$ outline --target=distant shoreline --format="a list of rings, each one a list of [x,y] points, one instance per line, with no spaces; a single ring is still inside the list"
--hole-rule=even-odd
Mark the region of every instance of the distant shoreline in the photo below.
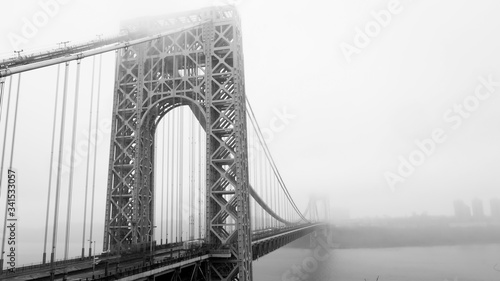
[[[421,247],[424,246],[444,246],[496,244],[500,243],[500,226],[475,227],[430,226],[424,227],[410,227],[406,228],[387,226],[369,226],[347,227],[332,227],[330,241],[336,246],[333,248],[344,249],[373,248]],[[309,235],[290,243],[289,247],[296,248],[311,248],[310,239]]]

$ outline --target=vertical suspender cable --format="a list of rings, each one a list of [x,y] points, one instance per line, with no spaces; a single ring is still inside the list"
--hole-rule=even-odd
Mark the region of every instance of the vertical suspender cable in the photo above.
[[[269,176],[269,189],[268,187],[269,195],[269,205],[272,211],[273,209],[274,211],[274,200],[273,196],[274,190],[274,182],[272,177],[272,173],[270,171]],[[270,227],[274,227],[274,219],[271,215],[269,218]]]
[[[269,173],[269,199],[271,210],[275,211],[274,193],[274,180],[271,170]],[[274,222],[275,224],[274,218],[270,215],[269,214],[269,219],[271,227],[274,227]]]
[[[0,190],[1,192],[1,187],[3,171],[3,161],[5,153],[5,142],[7,133],[8,115],[9,109],[8,111],[10,98],[7,104],[7,117],[5,125],[4,141],[3,142],[2,162],[0,170]],[[2,109],[2,103],[3,99],[5,82],[5,78],[0,78],[0,123],[1,125]],[[12,83],[12,77],[11,75],[10,84],[11,85]],[[9,98],[10,96],[10,86],[9,88]],[[3,259],[1,262],[2,262],[3,265]]]
[[[13,130],[12,137],[10,161],[10,163],[9,167],[12,168],[13,160],[14,156],[15,144],[16,131],[17,125],[17,121],[18,109],[20,92],[21,78],[21,73],[19,73],[18,76],[18,82],[16,99],[14,111]]]
[[[257,213],[257,208],[256,200],[252,198],[251,198],[253,202],[253,210],[254,222],[252,226],[253,230],[257,229],[258,220]],[[253,186],[256,187],[257,185],[257,173],[256,166],[255,151],[253,154],[253,169],[252,167],[253,173]]]
[[[171,179],[170,183],[171,183],[170,189],[171,193],[170,204],[171,210],[170,214],[171,216],[170,223],[170,227],[171,239],[173,242],[174,232],[174,199],[175,195],[174,184],[174,164],[175,148],[174,146],[175,142],[173,138],[175,137],[175,132],[174,128],[175,124],[175,114],[172,114],[170,119],[169,134],[171,140],[171,150],[172,154],[170,156],[170,169]]]
[[[85,255],[84,251],[85,243],[86,228],[87,210],[88,195],[89,177],[90,157],[90,151],[92,123],[92,115],[93,103],[94,89],[95,67],[96,56],[93,57],[92,68],[91,88],[90,97],[90,107],[89,124],[88,129],[87,152],[87,163],[86,168],[85,187],[84,210],[83,222],[82,241],[82,245],[81,256],[83,259]]]
[[[0,186],[1,186],[3,171],[5,156],[6,140],[8,128],[8,121],[10,104],[10,100],[12,88],[12,79],[13,81],[12,75],[9,80],[9,86],[7,102],[7,109],[6,114],[5,125],[4,136],[2,146],[3,146],[2,151],[2,156],[0,172]],[[1,251],[0,268],[1,269],[3,269],[3,260],[4,248],[5,242],[4,244],[5,239],[4,238],[2,241]],[[5,207],[5,212],[7,212],[7,203]],[[5,238],[5,234],[2,236]]]
[[[206,198],[207,192],[207,172],[206,174],[207,166],[207,162],[208,160],[206,150],[207,152],[207,147],[206,136],[201,139],[202,143],[202,151],[200,156],[201,162],[201,184],[202,182],[201,188],[203,196],[201,197],[202,203],[202,207],[200,211],[202,214],[202,236],[206,238],[206,232],[207,226],[206,222],[207,220],[207,212],[206,214],[207,202]],[[202,134],[203,134],[204,130],[200,129]]]
[[[195,125],[194,120],[195,119],[193,114],[190,114],[191,118],[191,145],[190,149],[191,153],[190,162],[190,174],[191,180],[190,189],[191,193],[190,200],[190,240],[194,240],[194,233],[195,211],[194,207],[195,203],[195,173],[194,169],[195,161],[195,141],[194,134],[195,136],[194,125]]]
[[[71,153],[70,156],[70,172],[69,177],[68,200],[67,208],[66,225],[65,248],[64,255],[64,259],[67,260],[69,251],[70,228],[71,224],[72,202],[72,194],[74,179],[74,165],[75,157],[76,135],[76,130],[78,118],[78,98],[79,94],[80,74],[81,62],[79,59],[77,62],[77,67],[76,80],[74,102],[72,131]]]
[[[252,166],[250,164],[251,159],[250,146],[252,140],[250,134],[247,134],[247,160],[248,166],[247,164],[248,170],[248,185],[252,187],[253,181],[252,183],[253,170]],[[251,196],[249,196],[249,201],[250,221],[250,231],[252,230],[251,228],[254,224],[254,219],[253,210],[254,212],[253,204]]]
[[[68,81],[69,63],[67,61],[65,64],[65,69],[64,84],[63,93],[62,108],[60,130],[60,138],[59,145],[58,164],[56,185],[56,192],[54,217],[52,239],[51,264],[51,281],[54,277],[54,264],[56,252],[57,238],[58,226],[59,200],[61,180],[61,174],[63,157],[64,135],[66,104],[67,93]]]
[[[2,113],[2,105],[4,92],[5,80],[7,80],[3,77],[1,78],[0,79],[0,123],[1,125]],[[1,175],[0,177],[0,192],[1,190]],[[0,174],[4,173],[3,172],[3,167],[1,171],[0,169]]]
[[[152,197],[155,202],[159,197],[162,201],[162,196],[157,197],[156,192],[160,192],[157,187],[161,185],[161,181],[158,179],[158,175],[161,168],[161,163],[159,157],[153,156],[154,162],[152,166],[153,170],[153,183],[155,195]],[[158,139],[158,126],[157,126],[154,133],[152,142],[154,147],[153,146],[152,152],[159,155],[163,152],[158,152],[158,145],[157,147]],[[151,240],[149,241],[153,241],[154,237],[156,237],[154,233],[155,233],[158,223],[156,220],[157,216],[153,215],[153,219],[151,225],[152,225],[151,232],[151,236],[150,234]],[[154,210],[149,212],[156,213],[156,209],[152,209]],[[157,207],[156,201],[152,206]],[[162,237],[160,236],[160,242]],[[157,183],[160,182],[160,185]],[[160,231],[161,233],[161,226]],[[161,224],[161,218],[160,221]],[[161,211],[160,214],[161,216]]]
[[[3,172],[4,163],[5,155],[6,140],[8,125],[8,120],[10,104],[10,100],[12,87],[12,75],[9,82],[9,91],[7,105],[7,112],[5,126],[4,138],[3,142],[2,155],[2,162],[0,170],[0,183],[1,183]],[[6,224],[8,201],[8,197],[6,196],[5,214],[4,219],[4,225],[2,243],[1,250],[0,269],[3,269],[3,257],[5,244],[6,228],[7,224]],[[18,82],[18,94],[16,98],[16,100],[18,99],[19,93],[20,80],[21,78],[19,73]],[[12,160],[11,158],[10,167],[12,164]],[[14,122],[14,131],[15,129],[15,120]],[[14,144],[12,144],[12,149],[14,148]],[[16,109],[17,107],[17,102],[16,103]]]
[[[268,207],[272,208],[272,202],[270,196],[270,187],[271,189],[270,183],[270,179],[271,177],[269,169],[267,166],[268,162],[264,162],[266,163],[266,167],[265,172],[266,170],[265,177],[266,175],[265,183],[266,201],[270,206]],[[270,228],[271,226],[271,220],[270,216],[268,212],[266,212],[266,224],[267,228]]]
[[[276,179],[274,181],[274,189],[273,187],[274,193],[274,203],[275,201],[274,211],[278,214],[279,214],[278,195],[278,191]],[[279,221],[277,220],[275,220],[275,226],[278,227]]]
[[[170,133],[170,123],[166,123],[171,119],[166,117],[164,121],[165,123],[164,132],[163,136],[165,139],[165,166],[164,170],[165,174],[165,181],[164,185],[165,191],[165,220],[164,224],[165,238],[165,244],[169,244],[169,220],[170,222],[169,216],[171,216],[171,212],[168,207],[170,206],[169,201],[172,196],[172,193],[170,189],[170,181],[172,177],[171,168],[169,164],[170,159],[172,156],[171,146]]]
[[[253,151],[253,155],[254,177],[254,185],[257,186],[258,186],[258,160],[257,156],[258,156],[255,144],[255,136],[253,136],[253,147],[254,147]],[[260,207],[257,203],[255,199],[254,198],[254,203],[255,213],[254,211],[255,218],[255,222],[254,229],[258,229],[259,218],[258,215],[258,210]]]
[[[254,181],[255,191],[260,194],[259,189],[260,191],[260,160],[257,148],[256,150],[255,148],[254,158],[255,166],[254,164],[255,170],[254,168],[255,174],[255,179]],[[255,213],[256,219],[255,231],[260,229],[260,208],[257,208]]]
[[[251,143],[252,145],[253,150],[252,151],[252,157],[251,159],[253,160],[251,164],[254,164],[252,165],[253,179],[253,186],[256,186],[257,176],[256,166],[255,151],[255,136],[252,135]],[[250,197],[253,203],[253,218],[254,218],[252,226],[254,230],[255,228],[256,230],[257,220],[257,207],[256,200]]]
[[[265,190],[265,202],[270,204],[270,199],[269,192],[270,186],[268,181],[270,178],[269,172],[267,166],[267,162],[265,162],[265,184],[264,186]],[[266,228],[269,228],[270,226],[270,221],[269,214],[270,213],[266,212]]]
[[[196,214],[195,203],[196,194],[195,179],[196,174],[195,173],[195,158],[196,149],[195,134],[195,117],[192,113],[191,116],[191,132],[192,144],[191,151],[192,149],[191,161],[192,187],[191,186],[192,194],[191,202],[192,218],[192,229],[191,238],[194,239],[195,233],[195,218]]]
[[[275,196],[275,183],[274,178],[271,178],[271,196],[270,200],[271,204],[271,209],[274,211],[276,211]],[[274,228],[277,221],[273,218],[271,218],[272,224]]]
[[[182,108],[178,110],[180,116],[179,125],[180,134],[179,135],[179,160],[178,158],[179,164],[179,187],[178,185],[179,193],[179,234],[181,243],[183,241],[182,237],[183,233],[183,129],[184,131],[183,124],[183,113]]]
[[[98,135],[99,133],[99,115],[100,97],[101,85],[102,63],[102,55],[99,55],[99,63],[98,80],[97,91],[96,114],[95,128],[96,132],[94,140],[94,154],[93,173],[92,177],[93,177],[92,189],[91,204],[91,215],[90,226],[89,239],[90,243],[89,250],[89,257],[92,256],[92,250],[93,228],[94,208],[96,173],[97,148]]]
[[[260,154],[260,168],[261,166],[260,173],[260,190],[259,192],[265,201],[265,191],[264,187],[265,183],[264,181],[265,177],[264,170],[265,172],[264,163],[266,162],[264,162],[262,154]],[[261,229],[264,229],[265,227],[265,221],[264,212],[263,208],[260,209]]]
[[[2,110],[2,106],[4,91],[5,82],[5,78],[3,77],[1,78],[0,79],[0,122],[1,124]]]
[[[169,183],[171,176],[170,172],[170,168],[167,162],[166,169],[166,179],[165,190],[166,188],[165,195],[165,205],[166,203],[165,210],[165,244],[168,244],[169,230],[168,224],[169,220],[169,217],[170,213],[168,209],[169,205],[169,199],[171,195],[169,197]],[[170,142],[169,138],[170,136],[169,132],[170,128],[170,124],[167,124],[167,121],[171,118],[167,118],[165,115],[165,120],[164,137],[166,140],[166,145],[165,145],[167,153],[167,160],[168,161],[172,154],[171,155],[170,146]]]
[[[277,181],[278,180],[274,179],[274,200],[275,204],[274,209],[275,207],[274,211],[278,214],[279,214],[278,199],[278,193],[279,195],[277,188]],[[275,220],[275,227],[278,227],[279,225],[279,221],[277,220]]]
[[[259,191],[264,201],[265,199],[265,188],[264,190],[265,182],[265,169],[264,164],[265,166],[264,157],[262,153],[259,153],[260,165],[260,191]],[[264,229],[265,227],[265,212],[263,208],[261,208],[260,211],[260,216],[259,216],[261,220],[261,229]]]
[[[161,133],[162,138],[162,142],[161,159],[162,162],[161,167],[161,203],[160,224],[160,244],[163,244],[163,230],[164,210],[164,189],[165,189],[164,185],[164,181],[165,175],[164,177],[165,165],[165,128],[166,120],[163,120],[162,125],[162,135]],[[157,135],[156,132],[155,135]],[[155,143],[156,145],[156,140]]]
[[[161,182],[158,177],[160,169],[161,169],[161,163],[159,158],[155,154],[153,158],[154,162],[152,166],[153,170],[153,179],[154,193],[159,192],[157,187],[161,185]],[[158,144],[157,146],[159,136],[157,135],[159,126],[156,126],[152,142],[154,147],[153,146],[152,152],[158,155],[161,155],[161,152],[158,152]],[[150,231],[154,233],[158,224],[156,220],[157,216],[154,216],[154,220],[152,222],[153,229]],[[153,200],[157,200],[158,196],[153,196]],[[152,205],[155,207],[157,206],[156,202]],[[160,200],[162,200],[162,197],[160,196]],[[161,239],[161,234],[160,236],[160,241]],[[157,183],[160,182],[160,185]],[[156,212],[156,209],[153,211]]]
[[[270,176],[269,180],[270,180],[269,184],[270,190],[269,188],[270,194],[270,196],[269,201],[271,210],[275,211],[274,193],[274,180],[271,173],[270,172]],[[273,217],[270,217],[271,228],[272,227],[274,227],[275,221]]]
[[[188,169],[188,202],[189,204],[188,209],[189,207],[188,214],[188,234],[187,236],[190,241],[191,237],[191,223],[192,213],[193,215],[191,208],[191,199],[193,195],[192,192],[192,187],[191,182],[192,178],[191,167],[192,163],[191,162],[192,152],[191,147],[192,149],[192,140],[189,135],[191,133],[187,131],[189,144],[188,149],[188,159],[187,163]],[[192,123],[188,119],[188,124]]]
[[[280,191],[278,194],[279,199],[278,197],[278,212],[280,216],[283,214],[282,211],[282,194]]]
[[[1,187],[4,164],[5,156],[5,151],[7,138],[8,124],[9,116],[10,102],[12,87],[13,77],[11,76],[9,80],[9,87],[7,101],[7,107],[5,123],[4,135],[3,139],[2,148],[2,157],[0,171],[0,190],[1,192]],[[2,252],[2,258],[3,256],[3,250]]]
[[[50,153],[49,174],[48,189],[47,194],[46,217],[45,222],[44,241],[43,260],[43,264],[47,263],[46,262],[46,252],[48,233],[49,216],[51,193],[53,165],[54,148],[55,142],[56,125],[57,115],[57,108],[59,92],[60,67],[60,65],[62,64],[58,64],[57,71],[55,98],[54,111],[52,129],[51,151]]]
[[[201,171],[202,167],[202,155],[201,134],[201,126],[198,126],[198,162],[198,186],[199,192],[198,190],[199,196],[198,201],[198,238],[201,239],[202,237],[202,197],[202,179],[201,175],[202,175]]]

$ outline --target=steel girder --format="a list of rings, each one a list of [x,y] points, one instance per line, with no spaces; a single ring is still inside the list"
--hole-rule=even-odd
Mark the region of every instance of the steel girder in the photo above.
[[[215,251],[225,251],[231,253],[231,258],[220,258],[209,261],[206,269],[209,280],[252,280],[252,257],[248,174],[246,116],[242,47],[240,23],[235,9],[226,7],[200,10],[192,13],[131,22],[124,27],[130,32],[149,34],[157,30],[200,22],[199,26],[119,51],[117,57],[106,211],[103,249],[114,252],[133,251],[148,248],[152,234],[154,221],[154,135],[159,120],[173,108],[184,105],[189,106],[206,132],[207,153],[206,188],[206,243]]]

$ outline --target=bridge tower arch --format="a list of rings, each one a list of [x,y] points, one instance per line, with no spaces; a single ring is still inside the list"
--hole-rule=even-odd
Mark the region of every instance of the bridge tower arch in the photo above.
[[[189,106],[206,132],[206,228],[205,241],[212,251],[229,253],[229,258],[211,258],[207,264],[208,280],[252,280],[252,265],[246,123],[243,60],[240,22],[236,11],[230,7],[202,9],[194,12],[127,22],[122,26],[132,33],[154,34],[171,28],[186,28],[181,31],[117,51],[110,151],[103,249],[113,252],[136,251],[148,247],[154,228],[154,137],[156,126],[162,117],[175,107],[185,105]]]

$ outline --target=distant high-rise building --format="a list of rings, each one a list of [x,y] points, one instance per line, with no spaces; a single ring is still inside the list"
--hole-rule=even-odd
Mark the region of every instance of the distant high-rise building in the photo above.
[[[472,217],[476,219],[480,219],[485,217],[484,211],[483,204],[482,200],[476,198],[472,200]]]
[[[490,201],[490,207],[491,217],[495,219],[499,219],[500,221],[500,198],[492,198]]]
[[[453,202],[454,208],[455,217],[458,219],[462,220],[469,219],[471,216],[471,212],[470,207],[461,200],[457,200]]]

